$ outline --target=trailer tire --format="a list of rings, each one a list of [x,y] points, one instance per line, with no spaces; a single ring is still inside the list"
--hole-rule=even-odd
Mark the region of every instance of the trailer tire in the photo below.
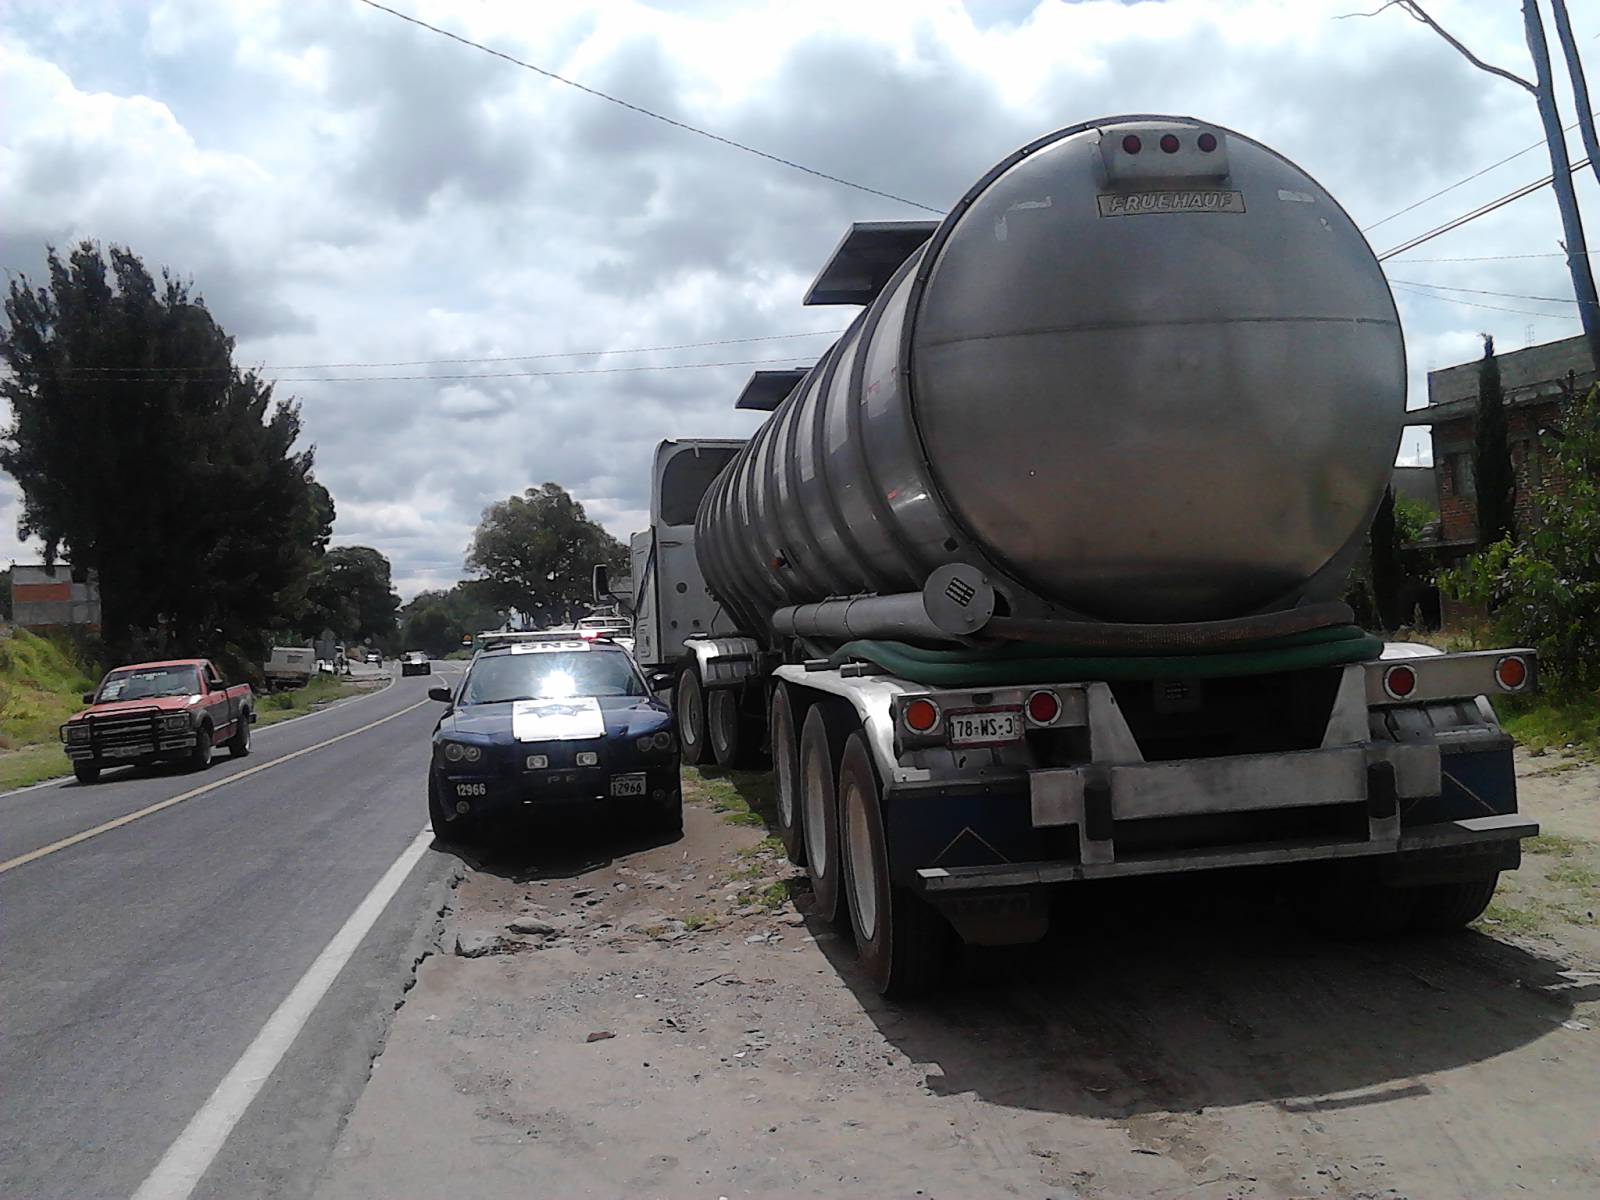
[[[856,726],[855,714],[847,704],[829,697],[811,705],[803,723],[798,752],[798,795],[808,871],[812,887],[814,915],[841,928],[849,925],[848,904],[843,895],[843,862],[840,844],[837,793],[838,772],[847,739]]]
[[[859,960],[877,991],[889,999],[908,999],[929,993],[942,981],[953,932],[946,920],[919,896],[892,883],[880,786],[864,734],[858,730],[848,737],[839,771],[838,800],[846,890]]]
[[[99,780],[102,768],[98,764],[85,762],[73,764],[73,773],[78,782],[82,784],[94,784]]]
[[[805,866],[805,827],[801,810],[799,750],[793,694],[785,682],[780,681],[774,689],[770,706],[769,726],[772,751],[778,833],[790,862],[797,866]]]
[[[1484,877],[1448,883],[1427,885],[1413,889],[1415,896],[1415,906],[1411,918],[1413,929],[1429,932],[1445,932],[1461,929],[1482,915],[1490,903],[1499,882],[1499,872]]]
[[[690,664],[680,672],[675,692],[673,708],[676,712],[682,762],[696,767],[706,760],[707,746],[707,717],[704,691],[696,667]]]
[[[1366,869],[1360,864],[1341,864],[1330,871],[1302,897],[1302,914],[1314,929],[1336,940],[1347,941],[1374,940],[1395,935],[1409,927],[1417,902],[1417,890],[1388,886],[1381,882],[1374,871]]]

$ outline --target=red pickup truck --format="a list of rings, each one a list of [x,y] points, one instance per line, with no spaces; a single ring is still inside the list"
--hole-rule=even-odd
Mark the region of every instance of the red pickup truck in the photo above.
[[[79,782],[94,783],[105,767],[129,762],[143,764],[181,758],[197,770],[209,766],[215,746],[226,746],[235,758],[250,753],[250,728],[256,718],[253,694],[248,683],[227,687],[214,665],[206,659],[187,659],[120,666],[106,675],[95,692],[84,694],[86,708],[61,727],[60,736]]]

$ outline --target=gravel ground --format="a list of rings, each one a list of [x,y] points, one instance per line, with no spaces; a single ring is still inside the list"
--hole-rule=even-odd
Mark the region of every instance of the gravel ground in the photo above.
[[[318,1191],[329,1198],[413,1195],[659,1197],[1401,1197],[1594,1196],[1600,1192],[1600,952],[1593,915],[1600,766],[1550,758],[1523,760],[1525,808],[1545,822],[1547,839],[1474,932],[1355,947],[1305,935],[1258,886],[1235,878],[1085,892],[1042,946],[967,954],[949,993],[913,1007],[885,1004],[857,974],[847,938],[805,916],[805,888],[742,799],[759,801],[754,778],[693,784],[684,839],[666,844],[608,841],[604,828],[524,831],[483,859],[466,858],[442,952],[424,962]]]

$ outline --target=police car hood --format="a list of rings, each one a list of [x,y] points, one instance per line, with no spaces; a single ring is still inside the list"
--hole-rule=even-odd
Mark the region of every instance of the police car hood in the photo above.
[[[639,733],[659,728],[666,714],[660,704],[646,697],[619,696],[521,700],[471,706],[455,711],[451,721],[456,731],[524,742],[541,742],[594,739],[610,735]]]

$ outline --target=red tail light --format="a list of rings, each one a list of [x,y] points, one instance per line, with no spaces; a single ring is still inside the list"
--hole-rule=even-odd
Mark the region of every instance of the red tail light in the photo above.
[[[1198,137],[1197,142],[1198,147],[1202,152],[1209,153],[1215,151],[1218,144],[1217,138],[1212,133],[1204,132]]]
[[[1129,134],[1122,139],[1122,147],[1126,154],[1135,155],[1141,152],[1142,146],[1142,141],[1137,135]]]
[[[1061,715],[1061,703],[1055,692],[1047,690],[1039,690],[1029,696],[1026,703],[1027,716],[1033,724],[1044,726],[1052,725]]]
[[[936,727],[940,716],[938,707],[931,701],[926,699],[916,699],[906,705],[903,715],[906,726],[912,731],[918,733],[928,733]]]
[[[1499,660],[1495,668],[1495,679],[1503,690],[1510,692],[1521,690],[1528,682],[1529,674],[1526,662],[1519,656],[1509,655]]]
[[[1384,688],[1388,695],[1395,699],[1404,699],[1415,691],[1417,683],[1415,672],[1408,666],[1400,665],[1389,668],[1385,673],[1383,679]]]
[[[1162,136],[1159,143],[1162,151],[1169,154],[1176,153],[1180,147],[1180,142],[1176,135],[1168,133]]]

